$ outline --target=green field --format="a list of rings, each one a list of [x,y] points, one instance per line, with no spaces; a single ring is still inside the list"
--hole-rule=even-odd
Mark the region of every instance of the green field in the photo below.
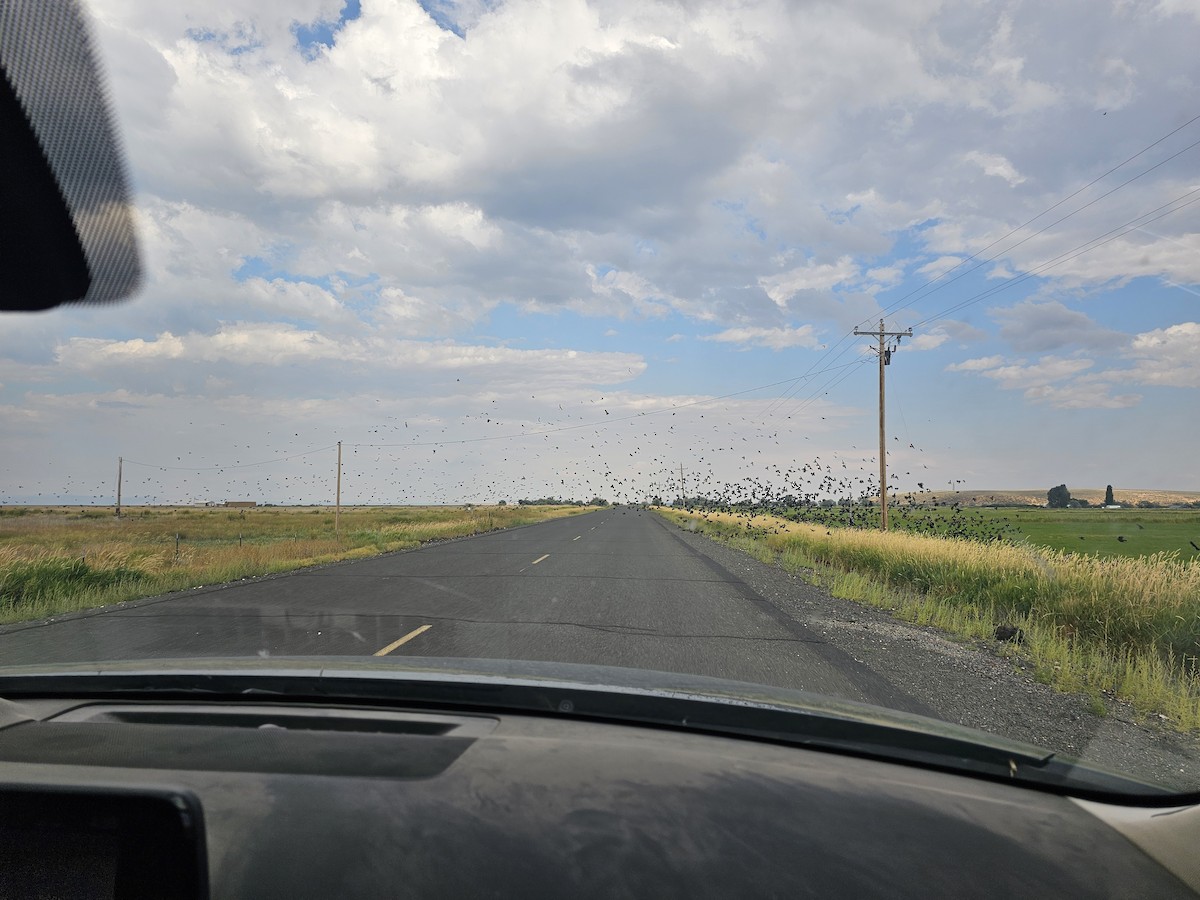
[[[1077,509],[980,509],[979,514],[997,518],[1005,517],[1014,529],[1014,538],[1023,538],[1034,544],[1060,550],[1109,557],[1116,556],[1133,557],[1177,551],[1181,559],[1200,558],[1200,553],[1190,545],[1189,540],[1200,546],[1200,510],[1154,510],[1132,509],[1110,510],[1081,508]]]
[[[1200,509],[1083,508],[1053,509],[1042,507],[961,507],[948,498],[943,505],[897,503],[890,507],[890,528],[895,531],[942,537],[958,537],[984,541],[996,538],[1053,549],[1102,557],[1136,558],[1162,553],[1177,553],[1180,560],[1200,559],[1200,552],[1191,542],[1200,547]],[[788,519],[829,527],[854,527],[876,531],[880,525],[878,508],[810,507],[761,510],[738,509],[745,514],[752,511],[773,512]]]

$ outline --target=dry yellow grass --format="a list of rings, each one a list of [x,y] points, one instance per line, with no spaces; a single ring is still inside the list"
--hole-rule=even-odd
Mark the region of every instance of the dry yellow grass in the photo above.
[[[20,511],[9,508],[0,517],[0,622],[13,622],[192,587],[415,547],[427,541],[463,536],[585,512],[587,508],[559,506],[464,507],[359,507],[342,509],[340,541],[335,535],[333,509],[262,507],[243,511],[220,508],[131,508],[120,520],[104,509],[53,507]]]

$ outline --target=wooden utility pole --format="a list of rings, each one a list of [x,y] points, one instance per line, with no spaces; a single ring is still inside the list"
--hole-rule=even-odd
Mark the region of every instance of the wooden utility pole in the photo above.
[[[682,462],[680,465],[680,497],[684,506],[686,506],[686,494],[684,476],[684,468]]]
[[[886,346],[885,339],[891,337],[896,338],[897,346],[900,338],[912,335],[911,327],[903,332],[886,332],[883,318],[879,323],[878,331],[861,331],[855,328],[854,335],[875,337],[877,341],[875,349],[879,359],[879,446],[881,527],[884,531],[888,530],[887,486],[885,412],[885,366],[889,365],[892,350]]]
[[[337,464],[336,487],[335,512],[335,532],[337,540],[340,542],[340,497],[342,466],[342,441],[337,441]]]
[[[123,459],[123,457],[118,456],[118,476],[116,496],[116,508],[115,515],[118,519],[121,515],[122,495]]]

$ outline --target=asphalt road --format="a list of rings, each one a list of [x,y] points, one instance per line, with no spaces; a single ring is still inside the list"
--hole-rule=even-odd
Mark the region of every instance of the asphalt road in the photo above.
[[[26,624],[0,634],[0,665],[208,656],[299,655],[403,655],[541,660],[614,665],[721,677],[801,689],[928,714],[932,711],[768,601],[702,551],[681,539],[674,526],[650,512],[618,508],[425,547],[419,550],[190,591],[54,621]]]

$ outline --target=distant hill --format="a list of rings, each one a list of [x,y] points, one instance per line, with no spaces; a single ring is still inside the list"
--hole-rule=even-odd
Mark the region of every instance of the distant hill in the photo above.
[[[913,492],[913,496],[923,503],[935,500],[941,502],[950,501],[972,506],[1020,504],[1045,505],[1048,488],[1041,490],[1013,490],[1005,489],[989,490]],[[1188,503],[1200,501],[1200,491],[1172,491],[1148,489],[1128,489],[1114,486],[1114,499],[1121,505],[1132,506],[1143,500],[1166,506],[1176,503]],[[1105,498],[1105,488],[1075,488],[1068,485],[1072,498],[1086,500],[1092,505],[1102,505]],[[896,497],[902,501],[906,492],[900,492]]]

